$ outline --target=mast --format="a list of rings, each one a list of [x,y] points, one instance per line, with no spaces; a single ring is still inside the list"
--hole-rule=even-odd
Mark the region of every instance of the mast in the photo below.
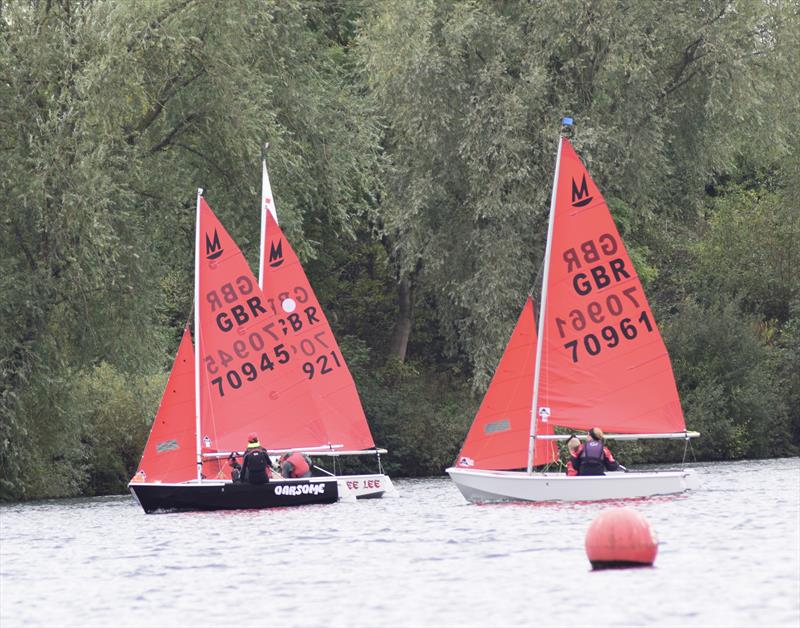
[[[201,424],[200,373],[200,358],[199,335],[200,331],[199,320],[199,298],[200,244],[201,240],[200,229],[202,187],[197,189],[196,218],[195,265],[194,294],[194,362],[195,396],[196,451],[197,461],[197,478],[198,482],[202,481]]]
[[[530,437],[528,451],[527,473],[531,474],[533,470],[534,454],[536,437],[537,415],[541,369],[541,359],[543,343],[545,314],[547,303],[547,290],[554,221],[561,153],[563,141],[563,137],[560,130],[551,198],[546,247],[544,261],[538,330],[537,347],[534,377],[534,386],[531,410]],[[572,118],[566,117],[561,120],[561,127],[572,126]]]

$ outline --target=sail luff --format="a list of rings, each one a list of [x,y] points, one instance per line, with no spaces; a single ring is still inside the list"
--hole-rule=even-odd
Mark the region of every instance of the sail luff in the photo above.
[[[534,389],[531,409],[530,438],[528,448],[528,457],[527,472],[532,474],[533,468],[537,421],[537,410],[539,395],[539,388],[541,372],[541,360],[543,343],[545,315],[547,304],[547,289],[553,234],[554,217],[556,204],[560,163],[563,142],[563,138],[559,132],[559,139],[555,167],[548,224],[548,229],[543,271],[538,328],[537,347],[534,375]]]
[[[200,371],[199,365],[200,357],[200,349],[199,345],[200,329],[199,322],[200,310],[198,301],[200,291],[199,287],[200,277],[200,245],[201,239],[200,235],[201,227],[200,213],[203,188],[198,188],[197,194],[196,213],[195,263],[194,294],[194,368],[195,390],[195,421],[196,441],[197,481],[202,481],[202,472],[201,427]]]

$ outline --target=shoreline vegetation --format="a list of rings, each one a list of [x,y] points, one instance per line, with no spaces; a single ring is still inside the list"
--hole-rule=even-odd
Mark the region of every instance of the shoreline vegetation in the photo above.
[[[259,249],[260,147],[269,140],[268,163],[277,212],[333,327],[357,384],[376,443],[390,451],[381,461],[392,477],[436,476],[453,462],[529,291],[538,300],[555,142],[562,114],[576,119],[573,143],[589,165],[624,238],[671,356],[688,428],[703,434],[691,446],[698,462],[800,455],[800,96],[795,83],[800,70],[800,13],[788,0],[677,1],[668,12],[655,0],[626,7],[577,1],[440,3],[434,0],[305,2],[154,0],[150,2],[0,0],[0,314],[0,502],[123,493],[141,455],[192,300],[194,193],[201,186],[254,269]],[[681,461],[684,442],[614,443],[623,465]]]

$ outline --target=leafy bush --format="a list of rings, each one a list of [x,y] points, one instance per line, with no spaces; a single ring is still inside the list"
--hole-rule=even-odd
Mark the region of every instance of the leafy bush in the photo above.
[[[127,376],[105,362],[98,366],[81,373],[75,379],[70,400],[71,414],[80,425],[84,465],[83,490],[86,494],[98,495],[122,493],[137,467],[161,393],[165,384],[165,376],[161,374],[150,376]]]
[[[352,337],[344,337],[341,341],[342,348],[358,386],[364,407],[376,444],[387,448],[389,452],[383,463],[388,474],[408,476],[438,475],[453,462],[466,435],[477,408],[477,402],[464,382],[451,377],[449,373],[438,372],[436,368],[413,363],[392,362],[376,367],[370,359],[370,353],[364,343]]]
[[[693,300],[686,300],[664,330],[671,355],[688,427],[704,434],[695,445],[698,455],[705,459],[724,459],[786,455],[796,451],[786,438],[789,431],[789,415],[778,366],[779,353],[761,341],[757,320],[741,312],[736,302],[702,305]]]

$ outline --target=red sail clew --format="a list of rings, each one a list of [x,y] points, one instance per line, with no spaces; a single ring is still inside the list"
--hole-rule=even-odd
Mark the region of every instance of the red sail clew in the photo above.
[[[587,429],[596,426],[604,430],[623,433],[659,433],[685,430],[685,423],[668,354],[645,296],[642,286],[604,199],[567,139],[562,139],[563,144],[559,171],[548,281],[548,299],[546,304],[539,406],[548,408],[552,424],[578,429]]]
[[[197,312],[199,320],[195,346],[200,356],[201,438],[204,450],[241,451],[246,445],[249,432],[258,432],[262,445],[270,449],[325,446],[330,442],[301,366],[307,359],[300,351],[298,333],[313,334],[319,320],[300,306],[292,318],[274,308],[274,302],[265,298],[239,248],[201,196],[200,201],[200,242],[198,276]]]
[[[455,466],[497,470],[505,470],[523,468],[527,465],[537,339],[532,300],[529,296],[459,455]],[[557,459],[557,449],[553,442],[538,440],[534,454],[534,465],[546,464]],[[537,434],[553,434],[550,424],[537,419]]]
[[[157,412],[134,481],[153,482],[180,482],[195,479],[197,474],[196,459],[194,372],[194,355],[191,338],[187,328],[184,332]]]
[[[290,368],[308,384],[318,409],[319,417],[332,444],[341,445],[344,450],[361,450],[374,447],[374,443],[354,381],[321,306],[293,249],[284,235],[271,212],[265,212],[266,224],[262,262],[264,269],[264,286],[265,308],[275,316],[280,327],[287,330],[286,343],[292,358]],[[290,426],[292,417],[288,414],[284,419]]]

